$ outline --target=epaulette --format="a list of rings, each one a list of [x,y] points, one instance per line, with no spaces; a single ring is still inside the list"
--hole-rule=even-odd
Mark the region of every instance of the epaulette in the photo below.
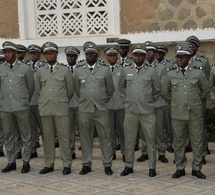
[[[80,60],[77,64],[76,67],[84,66],[86,63],[87,62],[83,59],[84,60]]]
[[[215,66],[215,63],[211,65],[211,66]]]
[[[146,62],[146,66],[153,68],[157,67],[156,66],[156,65],[153,64],[151,65],[147,63]]]
[[[124,65],[124,67],[129,66],[133,65],[132,64],[131,62],[125,62]]]
[[[193,68],[200,70],[202,70],[202,67],[198,66],[193,66]]]
[[[100,59],[98,59],[99,62],[104,63],[104,60]]]
[[[194,61],[197,61],[202,62],[200,58],[195,58]]]
[[[44,61],[40,61],[39,63],[39,67],[41,67],[45,65],[45,62]]]
[[[59,63],[63,66],[67,66],[67,65],[63,63]]]
[[[168,72],[172,70],[175,70],[177,68],[175,67],[170,67],[172,68],[167,68],[166,71]]]
[[[203,58],[208,59],[206,56],[198,55]]]
[[[106,64],[105,63],[103,60],[98,60],[98,65],[105,66],[109,66]]]

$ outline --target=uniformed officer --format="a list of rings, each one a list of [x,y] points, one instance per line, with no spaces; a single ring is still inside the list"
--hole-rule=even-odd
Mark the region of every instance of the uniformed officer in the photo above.
[[[120,58],[119,59],[119,63],[122,64],[120,65],[124,67],[130,64],[131,62],[132,64],[132,58],[129,56],[128,55],[131,42],[130,40],[126,39],[119,39],[117,43],[118,43],[119,49]]]
[[[6,62],[0,66],[0,73],[1,77],[0,82],[0,107],[3,129],[5,137],[5,145],[7,153],[8,164],[2,171],[3,173],[11,171],[16,169],[15,154],[15,140],[16,124],[18,124],[18,128],[21,138],[23,145],[23,165],[20,173],[26,173],[30,171],[30,166],[29,162],[31,154],[31,132],[29,119],[30,101],[34,91],[35,87],[34,83],[33,74],[30,68],[25,64],[17,60],[17,45],[11,42],[7,41],[3,43],[3,48],[5,56]]]
[[[17,52],[17,59],[26,64],[29,62],[31,61],[27,59],[25,59],[25,57],[28,51],[27,47],[23,46],[25,45],[17,44],[17,49],[18,47]]]
[[[164,135],[165,135],[164,128],[164,111],[166,107],[167,104],[165,100],[159,95],[159,96],[155,101],[155,105],[154,103],[155,108],[156,124],[156,143],[159,157],[157,158],[163,163],[168,163],[168,159],[165,156],[166,149],[166,145]],[[156,56],[157,48],[157,47],[154,42],[148,41],[145,42],[146,50],[146,65],[149,66],[154,67],[157,72],[161,83],[161,76],[162,72],[165,67],[164,65],[157,62],[155,56]],[[143,154],[136,160],[139,162],[143,161],[147,159],[148,159],[147,151],[146,146],[143,145]]]
[[[66,175],[71,173],[71,165],[72,161],[71,156],[71,148],[70,150],[71,142],[70,138],[71,136],[70,132],[69,113],[69,101],[72,96],[74,92],[74,87],[72,74],[70,70],[66,67],[60,64],[57,60],[58,51],[58,47],[55,43],[49,42],[43,43],[42,50],[44,55],[47,61],[47,64],[37,70],[36,79],[36,91],[40,94],[39,101],[39,111],[41,118],[43,129],[43,138],[45,167],[38,173],[45,174],[54,171],[55,151],[55,134],[54,123],[56,128],[59,141],[60,150],[63,167],[63,174]]]
[[[2,125],[1,118],[0,121],[0,157],[3,157],[4,155],[3,147],[4,143],[4,135]],[[4,54],[2,50],[0,50],[0,64],[4,63],[5,62],[5,58]]]
[[[79,174],[83,175],[91,172],[92,158],[92,132],[90,128],[93,120],[94,121],[98,134],[101,146],[102,156],[105,174],[110,175],[114,174],[111,168],[112,154],[112,148],[110,136],[110,130],[108,118],[108,110],[107,103],[113,95],[114,89],[114,85],[112,75],[110,68],[98,60],[99,50],[97,44],[90,42],[92,43],[85,44],[84,50],[86,57],[86,61],[80,62],[75,70],[74,74],[75,86],[77,94],[80,100],[79,111],[79,123],[82,152],[83,167]]]
[[[202,163],[203,137],[203,127],[202,106],[202,102],[206,100],[207,96],[209,93],[209,85],[204,73],[200,69],[195,67],[191,67],[189,64],[192,55],[192,51],[186,42],[179,44],[176,48],[176,62],[178,67],[173,70],[170,70],[165,76],[162,81],[162,94],[165,99],[171,103],[171,112],[173,133],[174,145],[174,150],[176,166],[177,170],[172,176],[172,178],[178,178],[185,175],[185,167],[187,162],[185,154],[185,145],[186,131],[188,129],[191,141],[191,145],[193,150],[192,175],[198,177],[196,178],[205,179],[206,177],[201,171]]]
[[[69,114],[70,120],[71,138],[71,145],[72,159],[76,159],[75,146],[75,137],[76,131],[78,127],[78,114],[79,100],[77,96],[76,92],[75,92],[70,100],[69,105]],[[80,50],[75,47],[70,46],[65,48],[65,52],[67,60],[68,66],[72,73],[74,73],[75,68],[76,68],[78,56],[80,54]]]
[[[31,126],[32,136],[32,145],[31,158],[34,158],[38,156],[37,152],[37,148],[39,144],[39,137],[40,133],[42,136],[42,127],[41,118],[39,114],[38,107],[39,99],[39,95],[35,90],[30,103],[30,115]],[[32,44],[28,46],[28,51],[30,55],[31,61],[29,61],[28,65],[29,65],[34,73],[34,79],[36,79],[36,72],[38,69],[39,68],[45,65],[45,62],[44,62],[40,60],[42,51],[42,49],[40,46],[33,44]],[[38,129],[39,127],[40,131],[38,131]]]
[[[154,99],[158,98],[160,91],[160,83],[158,75],[154,67],[150,66],[147,66],[144,62],[146,54],[146,47],[142,44],[135,44],[132,48],[133,58],[134,62],[132,66],[128,66],[123,69],[120,77],[119,84],[119,90],[126,96],[125,111],[124,129],[125,139],[125,168],[121,174],[121,176],[125,176],[133,172],[135,143],[140,128],[146,139],[149,161],[148,165],[149,169],[149,176],[152,177],[156,176],[156,154],[155,131],[155,118]]]
[[[166,138],[167,150],[169,153],[173,153],[174,151],[173,146],[172,148],[173,140],[172,132],[171,117],[171,113],[170,106],[168,103],[165,107],[164,112],[164,127],[166,131]],[[158,44],[157,46],[156,59],[159,63],[164,65],[165,67],[161,73],[161,79],[165,74],[167,69],[173,67],[174,65],[174,63],[166,59],[165,58],[167,51],[168,53],[168,48],[163,44]]]
[[[202,67],[202,71],[204,72],[207,79],[209,80],[211,67],[208,60],[209,59],[204,56],[200,55],[197,53],[200,46],[200,41],[197,37],[192,35],[186,39],[186,43],[187,41],[190,48],[191,48],[193,52],[192,57],[190,64],[190,66],[197,66]],[[203,144],[203,160],[202,158],[203,164],[207,164],[206,163],[205,155],[210,154],[210,152],[208,148],[207,130],[206,111],[206,101],[204,102],[202,102],[203,118],[204,130],[203,139],[204,137]],[[189,139],[188,138],[187,143],[189,143]]]
[[[113,159],[116,159],[116,149],[117,145],[116,136],[118,139],[120,144],[120,148],[123,160],[124,162],[125,160],[125,154],[124,133],[124,129],[123,125],[124,121],[125,109],[124,111],[125,105],[125,95],[120,92],[118,88],[119,79],[123,68],[120,64],[118,60],[118,48],[115,46],[107,46],[109,47],[105,48],[105,53],[107,61],[112,73],[113,77],[115,91],[112,97],[109,101],[108,103],[109,117],[109,121],[111,133],[111,137],[113,150]]]
[[[3,52],[0,48],[0,64],[4,63],[5,61],[5,57]]]

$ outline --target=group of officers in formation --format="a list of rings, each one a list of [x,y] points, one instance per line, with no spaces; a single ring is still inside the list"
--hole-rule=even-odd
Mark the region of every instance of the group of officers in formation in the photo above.
[[[37,157],[39,127],[43,143],[45,167],[38,173],[45,174],[54,171],[55,153],[55,139],[57,134],[63,167],[62,173],[66,175],[71,173],[72,159],[75,159],[75,137],[77,126],[80,136],[83,166],[79,174],[84,175],[91,172],[93,148],[93,135],[96,128],[101,149],[101,155],[105,174],[112,175],[112,162],[116,157],[116,151],[119,144],[125,167],[121,174],[123,176],[133,173],[134,153],[138,147],[139,139],[142,143],[142,155],[136,160],[140,162],[148,160],[149,176],[156,177],[156,150],[158,154],[158,159],[163,163],[169,163],[165,155],[166,150],[174,154],[176,167],[176,171],[171,178],[178,178],[186,175],[185,169],[187,161],[185,153],[189,150],[193,150],[192,175],[201,179],[206,179],[205,175],[201,172],[202,164],[206,164],[205,156],[210,153],[208,149],[206,122],[206,100],[214,84],[214,71],[207,58],[196,54],[201,43],[196,36],[189,36],[186,41],[177,45],[175,49],[175,61],[172,62],[164,58],[168,50],[164,44],[156,44],[150,41],[131,45],[130,39],[119,39],[118,44],[105,48],[106,63],[99,58],[99,48],[95,43],[88,41],[83,46],[86,59],[78,61],[80,51],[72,46],[66,47],[65,52],[68,65],[63,65],[57,61],[58,47],[54,42],[47,42],[40,46],[33,44],[27,47],[8,41],[4,42],[2,46],[4,58],[0,66],[0,105],[2,128],[0,138],[0,156],[4,156],[3,145],[5,145],[8,163],[0,172],[5,173],[16,169],[16,158],[22,158],[23,162],[21,173],[26,173],[30,171],[29,159]],[[30,55],[30,60],[23,59],[27,51]],[[44,54],[45,62],[41,60],[41,54]],[[132,57],[127,56],[130,51]]]

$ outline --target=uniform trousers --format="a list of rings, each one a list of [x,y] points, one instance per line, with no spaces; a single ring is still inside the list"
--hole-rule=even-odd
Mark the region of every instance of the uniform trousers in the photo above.
[[[171,107],[172,106],[168,105],[164,108],[164,127],[166,135],[166,142],[167,146],[172,146],[173,142],[173,135],[172,131],[171,116]]]
[[[92,125],[94,122],[97,131],[100,145],[102,154],[102,159],[104,167],[112,165],[111,160],[112,162],[112,146],[110,136],[110,131],[108,113],[107,111],[101,111],[96,108],[95,109],[94,113],[91,113],[79,112],[79,124],[80,130],[79,128],[80,133],[82,152],[82,156],[83,166],[87,166],[91,167],[92,163],[91,161],[92,159],[93,135],[94,131],[92,131]]]
[[[15,162],[16,152],[16,146],[15,142],[16,130],[18,130],[19,134],[20,134],[23,147],[23,152],[22,157],[23,161],[28,162],[29,162],[31,154],[31,135],[30,120],[29,115],[30,117],[30,112],[29,110],[25,110],[23,111],[5,112],[3,111],[1,112],[2,124],[5,137],[5,146],[7,154],[8,163],[12,163]],[[17,127],[18,124],[18,129]]]
[[[42,129],[42,125],[41,118],[39,114],[38,107],[37,105],[33,105],[31,106],[30,107],[30,120],[32,139],[32,153],[36,152],[37,150],[37,144],[36,142],[38,141],[38,137],[39,133],[38,128],[40,128],[40,133],[43,138]]]
[[[54,167],[55,155],[55,132],[54,123],[56,128],[56,129],[58,137],[60,150],[61,158],[63,166],[64,167],[70,168],[72,163],[71,152],[71,147],[70,149],[71,143],[71,138],[70,140],[71,135],[69,119],[69,115],[64,115],[66,116],[41,116],[41,119],[43,128],[43,132],[44,144],[43,142],[44,148],[44,156],[45,166],[48,167]]]
[[[121,154],[124,155],[125,155],[125,151],[124,134],[124,128],[123,124],[124,122],[125,110],[123,109],[119,109],[117,110],[109,110],[109,114],[108,112],[109,117],[110,131],[111,132],[110,135],[111,136],[113,152],[115,153],[116,149],[116,135],[119,135],[119,139]]]
[[[78,115],[79,115],[78,112],[78,107],[73,107],[75,108],[70,108],[69,111],[70,124],[71,136],[71,146],[72,154],[74,153],[75,149],[75,135],[78,128],[78,120],[79,122]]]
[[[178,170],[182,170],[186,168],[187,161],[185,153],[185,147],[187,131],[189,132],[191,142],[191,146],[193,151],[193,153],[192,170],[200,170],[202,166],[202,161],[203,141],[203,119],[201,118],[197,118],[192,111],[190,111],[189,116],[189,120],[181,120],[172,118],[173,135],[174,153],[175,157],[176,167]]]
[[[147,151],[149,158],[149,160],[148,165],[149,169],[155,169],[156,167],[156,152],[155,123],[156,122],[155,118],[155,114],[130,114],[126,113],[125,116],[124,125],[125,145],[125,163],[127,167],[133,167],[134,161],[134,153],[136,141],[137,135],[138,137],[139,130],[141,130],[143,135],[145,136],[147,145]]]

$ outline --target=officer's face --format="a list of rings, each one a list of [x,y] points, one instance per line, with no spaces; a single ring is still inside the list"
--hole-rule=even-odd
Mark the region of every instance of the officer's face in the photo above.
[[[187,55],[177,55],[176,58],[176,62],[179,67],[184,68],[187,66],[191,58],[191,56]]]
[[[149,62],[153,62],[155,58],[156,53],[155,52],[154,50],[147,50],[146,56],[146,60]]]
[[[119,49],[120,54],[122,57],[126,57],[129,51],[129,46],[120,46]]]
[[[17,56],[18,60],[22,61],[25,57],[26,53],[24,52],[17,52]]]
[[[159,62],[163,60],[165,55],[165,52],[156,52],[156,58]]]
[[[36,61],[40,60],[41,54],[42,53],[38,52],[34,51],[36,52],[30,52],[31,60],[34,62],[38,62]]]
[[[142,66],[143,62],[144,64],[145,57],[146,55],[142,53],[133,53],[132,57],[134,61],[137,66]]]
[[[10,49],[6,49],[4,50],[5,60],[11,64],[13,64],[16,60],[17,55],[17,51]]]
[[[107,62],[111,65],[115,65],[117,61],[118,57],[117,54],[109,54],[105,57],[107,58]]]
[[[78,56],[74,54],[67,54],[66,56],[68,64],[71,66],[74,66],[76,63]]]
[[[98,54],[94,52],[88,52],[84,55],[86,55],[86,60],[89,65],[92,65],[96,63],[98,56]]]
[[[44,52],[44,57],[45,55],[46,60],[50,65],[54,65],[57,61],[57,57],[58,53],[57,51],[46,51],[48,52]]]

